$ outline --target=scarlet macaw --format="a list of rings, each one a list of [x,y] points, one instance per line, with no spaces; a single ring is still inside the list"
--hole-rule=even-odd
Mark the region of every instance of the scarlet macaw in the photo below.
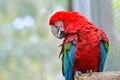
[[[55,36],[60,39],[64,38],[62,48],[60,54],[61,56],[62,54],[62,70],[64,77],[65,75],[65,80],[73,80],[73,76],[74,74],[77,76],[82,73],[91,72],[102,72],[103,70],[109,45],[107,36],[106,35],[104,31],[97,27],[89,21],[83,16],[80,13],[76,12],[59,11],[57,12],[51,16],[49,23],[51,26],[51,30],[54,36]]]

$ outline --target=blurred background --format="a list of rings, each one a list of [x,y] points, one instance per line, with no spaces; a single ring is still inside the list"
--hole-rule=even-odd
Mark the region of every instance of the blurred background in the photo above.
[[[105,71],[116,71],[120,70],[120,0],[0,0],[0,80],[64,80],[61,70],[61,61],[58,57],[61,48],[57,46],[61,44],[62,40],[57,39],[52,35],[50,31],[50,27],[48,24],[49,19],[51,15],[55,12],[59,10],[74,11],[78,11],[85,16],[92,22],[97,26],[103,29],[107,34],[110,40],[110,46],[106,64],[105,67]]]

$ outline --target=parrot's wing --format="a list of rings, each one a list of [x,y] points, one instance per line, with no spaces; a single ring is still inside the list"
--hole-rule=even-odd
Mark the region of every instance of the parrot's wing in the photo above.
[[[101,60],[99,66],[99,72],[102,72],[104,68],[106,58],[108,50],[109,44],[107,42],[103,41],[100,42],[101,54]]]
[[[67,43],[65,46],[63,56],[63,60],[62,58],[63,64],[63,73],[65,77],[65,80],[72,80],[73,69],[74,65],[73,62],[74,58],[75,46],[76,45],[74,45],[70,42],[71,43]]]

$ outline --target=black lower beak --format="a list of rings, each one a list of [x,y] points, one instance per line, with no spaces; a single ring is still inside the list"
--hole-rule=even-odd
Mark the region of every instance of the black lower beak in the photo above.
[[[65,37],[65,35],[64,31],[60,31],[59,39],[60,38],[61,39]]]

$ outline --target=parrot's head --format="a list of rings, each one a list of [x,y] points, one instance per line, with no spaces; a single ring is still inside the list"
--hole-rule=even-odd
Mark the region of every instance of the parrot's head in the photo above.
[[[75,16],[72,14],[78,14],[78,12],[69,12],[63,11],[59,11],[57,12],[51,16],[49,23],[50,26],[51,24],[51,30],[54,36],[60,39],[64,38],[66,35],[68,31],[65,31],[71,28],[69,28],[70,26],[68,28],[68,24],[70,24],[72,20],[71,21],[72,18],[71,17]],[[70,30],[69,31],[70,33]]]

